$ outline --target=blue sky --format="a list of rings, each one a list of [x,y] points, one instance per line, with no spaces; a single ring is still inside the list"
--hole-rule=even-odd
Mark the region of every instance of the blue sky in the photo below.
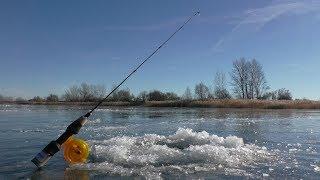
[[[121,80],[125,75],[174,31],[194,11],[200,9],[201,15],[197,17],[178,34],[133,77],[123,86],[129,88],[135,93],[144,90],[158,89],[166,91],[173,91],[182,94],[187,86],[193,88],[195,84],[202,81],[212,86],[216,71],[230,72],[233,60],[243,57],[248,59],[255,58],[262,64],[271,89],[286,88],[292,91],[295,98],[303,98],[320,99],[320,87],[318,70],[320,66],[320,40],[320,1],[305,0],[245,1],[222,0],[198,1],[167,0],[159,1],[131,1],[84,1],[80,0],[68,1],[21,1],[9,0],[0,2],[0,94],[30,98],[36,95],[45,96],[50,93],[62,94],[67,87],[84,82],[92,84],[103,84],[109,89]]]

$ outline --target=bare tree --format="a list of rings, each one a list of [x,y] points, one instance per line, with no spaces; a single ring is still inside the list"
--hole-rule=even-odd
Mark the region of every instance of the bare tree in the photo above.
[[[30,100],[30,101],[35,102],[41,102],[45,101],[42,97],[38,96],[35,96],[35,97]]]
[[[215,99],[214,90],[211,90],[213,89],[208,87],[209,89],[209,91],[207,99]]]
[[[94,99],[95,100],[99,100],[103,99],[106,95],[106,89],[104,85],[93,85],[91,91],[92,95],[93,93]]]
[[[205,84],[201,82],[202,83],[197,84],[195,87],[195,92],[196,98],[200,100],[204,100],[208,98],[209,94],[209,89]]]
[[[141,91],[137,97],[137,101],[142,102],[144,102],[148,100],[148,92],[146,91],[142,91],[142,93]]]
[[[175,101],[180,99],[180,98],[176,93],[172,92],[167,92],[166,94],[165,92],[166,98],[166,100]]]
[[[119,97],[118,98],[118,93],[119,89],[116,89],[110,97],[109,100],[112,101],[118,101]],[[116,87],[115,83],[110,90],[110,92],[114,90]]]
[[[63,96],[63,98],[67,101],[79,102],[82,101],[95,101],[100,99],[103,98],[106,93],[105,87],[102,85],[90,85],[86,83],[83,83],[79,86],[75,85],[68,88]]]
[[[231,97],[231,96],[228,91],[226,87],[226,77],[224,73],[219,71],[218,71],[215,76],[214,83],[214,96],[218,99],[230,99]]]
[[[80,87],[80,96],[82,101],[94,101],[102,99],[105,95],[106,94],[106,90],[104,86],[102,85],[90,85],[86,83],[82,83]]]
[[[258,99],[269,100],[277,100],[277,91],[270,91],[272,92],[267,92],[263,93],[261,97]]]
[[[80,87],[80,97],[82,101],[91,101],[95,98],[94,97],[92,93],[92,88],[93,86],[86,83],[82,83]]]
[[[262,68],[261,64],[254,59],[250,62],[249,63],[249,89],[250,91],[249,98],[254,99],[260,99],[265,92],[268,88],[264,73],[262,69]]]
[[[291,92],[288,90],[284,88],[277,90],[277,99],[280,100],[291,100],[293,99],[292,96]]]
[[[46,99],[47,102],[58,102],[59,100],[58,96],[53,94],[50,94]]]
[[[255,99],[262,98],[262,96],[268,88],[264,73],[261,64],[259,63],[254,59],[250,61],[247,61],[243,58],[240,59],[233,62],[233,66],[232,71],[230,74],[232,82],[231,84],[233,87],[234,93],[239,97],[243,99]]]
[[[234,92],[239,98],[246,99],[248,98],[248,65],[247,61],[243,58],[238,59],[240,60],[236,60],[233,62],[233,66],[232,71],[230,74],[232,82],[231,84],[233,87]]]
[[[192,95],[191,91],[189,87],[187,87],[182,97],[183,100],[187,100],[188,101],[192,100]]]
[[[80,101],[81,97],[80,99],[80,88],[76,85],[74,85],[70,87],[66,90],[64,95],[63,96],[66,101],[70,101],[75,102]]]
[[[127,89],[122,89],[116,92],[117,94],[117,98],[119,99],[116,99],[116,101],[129,102],[133,101],[134,97],[130,92],[129,88],[125,88]]]
[[[153,101],[165,101],[166,99],[166,94],[158,90],[154,90],[148,93],[148,100]]]

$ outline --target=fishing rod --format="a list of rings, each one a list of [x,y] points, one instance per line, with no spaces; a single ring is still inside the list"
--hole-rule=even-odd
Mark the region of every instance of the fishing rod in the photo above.
[[[45,165],[53,155],[59,151],[63,144],[66,148],[64,148],[64,156],[66,160],[70,163],[84,162],[88,155],[88,146],[83,140],[77,139],[71,139],[70,137],[78,133],[83,125],[87,122],[87,118],[112,94],[128,79],[146,62],[155,54],[173,37],[187,24],[192,20],[192,18],[200,14],[198,10],[186,20],[180,27],[176,29],[173,34],[170,35],[168,39],[167,39],[148,56],[134,69],[104,98],[100,101],[88,112],[84,115],[80,117],[69,125],[64,133],[56,140],[51,142],[39,153],[31,160],[35,165],[39,168]],[[73,144],[69,146],[68,144]]]

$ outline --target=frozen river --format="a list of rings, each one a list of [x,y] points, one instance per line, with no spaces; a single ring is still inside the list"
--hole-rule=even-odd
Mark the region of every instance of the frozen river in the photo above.
[[[91,148],[88,163],[70,166],[65,163],[61,152],[57,153],[44,168],[38,170],[30,161],[43,147],[63,133],[67,125],[87,111],[85,107],[9,105],[0,105],[0,178],[43,179],[71,179],[77,177],[77,179],[97,179],[107,177],[117,179],[121,178],[156,179],[179,178],[221,178],[225,179],[238,177],[251,178],[277,177],[288,178],[320,178],[320,110],[268,110],[234,109],[192,108],[161,108],[123,107],[103,108],[99,109],[90,117],[90,121],[86,124],[77,136],[87,141]]]

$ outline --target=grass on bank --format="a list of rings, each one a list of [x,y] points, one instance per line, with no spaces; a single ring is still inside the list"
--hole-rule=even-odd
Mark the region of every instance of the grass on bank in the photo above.
[[[232,99],[226,100],[212,100],[200,101],[196,100],[192,101],[147,101],[143,103],[141,102],[104,102],[101,106],[135,106],[156,107],[200,107],[223,108],[244,108],[267,109],[320,109],[320,101],[304,100],[254,100]],[[13,103],[20,104],[45,105],[67,105],[84,106],[88,106],[95,105],[97,102],[61,102],[63,101],[57,102],[30,102],[24,101],[26,102],[15,102]]]
[[[291,101],[285,100],[246,100],[232,99],[230,100],[219,100],[197,101],[192,101],[188,102],[178,101],[157,101],[147,102],[146,101],[145,106],[154,107],[202,107],[223,108],[245,108],[268,109],[320,109],[320,101],[302,100],[289,100]]]

